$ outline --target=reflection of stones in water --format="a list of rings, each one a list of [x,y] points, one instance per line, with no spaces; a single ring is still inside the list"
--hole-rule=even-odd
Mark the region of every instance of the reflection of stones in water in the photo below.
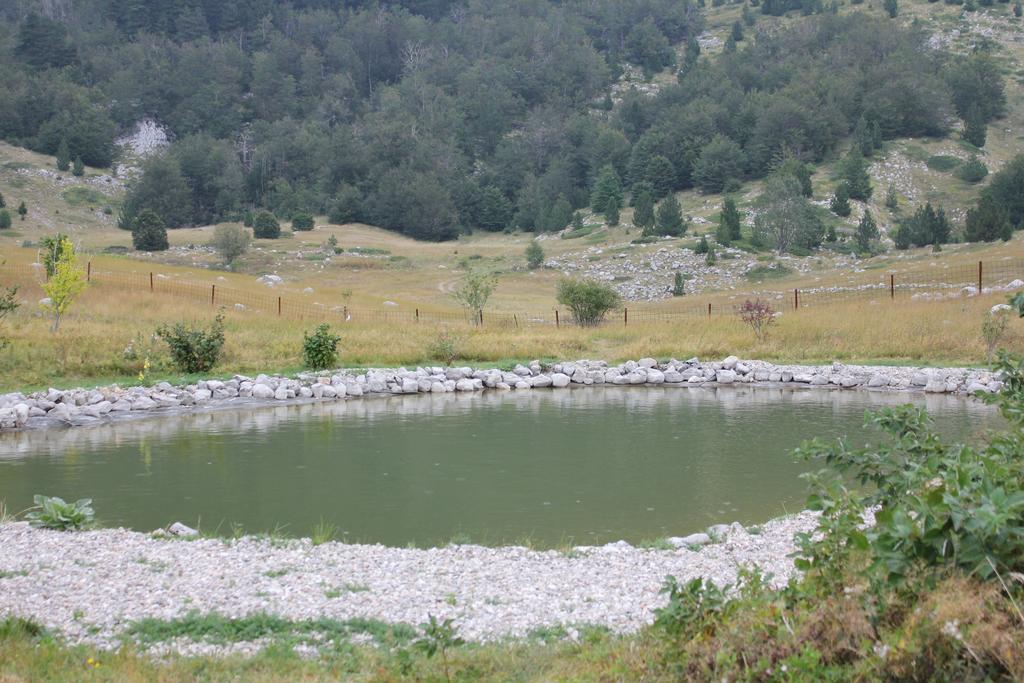
[[[695,388],[682,384],[656,387],[591,387],[562,391],[434,393],[372,397],[368,399],[266,406],[262,404],[102,423],[94,426],[13,432],[0,435],[0,459],[62,454],[73,449],[86,451],[108,447],[111,443],[165,441],[186,435],[245,432],[269,433],[288,423],[315,420],[362,421],[371,423],[396,417],[443,418],[480,409],[506,408],[519,413],[534,413],[615,408],[627,414],[665,410],[675,419],[677,413],[694,412],[700,408],[717,407],[726,415],[756,411],[760,408],[785,404],[799,412],[801,406],[830,406],[835,410],[885,408],[911,402],[937,414],[966,411],[981,418],[996,415],[993,409],[975,400],[941,394],[870,393],[813,389],[742,386]],[[813,436],[813,425],[808,425],[808,437]]]

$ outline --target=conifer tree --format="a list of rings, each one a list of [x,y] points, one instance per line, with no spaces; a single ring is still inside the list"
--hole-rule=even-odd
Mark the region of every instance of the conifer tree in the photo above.
[[[709,266],[716,264],[717,260],[716,254],[715,250],[714,245],[708,245],[708,250],[705,257],[705,264]]]
[[[976,147],[980,148],[985,146],[987,137],[986,124],[980,109],[977,105],[972,105],[968,110],[964,119],[964,129],[962,135],[963,139]]]
[[[677,271],[674,276],[673,290],[672,291],[673,296],[685,296],[685,280],[681,272]]]
[[[5,208],[6,206],[6,202],[1,192],[0,194],[0,208]]]
[[[153,252],[166,250],[169,246],[166,228],[161,218],[153,211],[149,209],[144,209],[135,218],[131,231],[133,246],[136,250]]]
[[[618,225],[618,213],[623,203],[623,194],[619,177],[611,165],[606,165],[602,169],[596,180],[591,200],[591,204],[594,211],[605,215],[611,225]],[[615,221],[611,220],[611,215],[615,215]]]
[[[637,199],[634,211],[633,220],[634,225],[642,229],[644,235],[652,234],[654,228],[656,223],[656,218],[654,208],[654,202],[650,194],[644,190]]]
[[[704,254],[708,253],[710,246],[706,238],[706,235],[702,235],[700,241],[695,248],[695,254]]]
[[[65,138],[61,138],[56,154],[56,167],[61,171],[67,171],[70,166],[70,153],[67,141]]]
[[[72,170],[72,174],[77,177],[80,177],[84,175],[84,164],[82,160],[81,156],[76,156],[73,165]]]
[[[741,225],[741,216],[736,206],[735,200],[730,196],[726,196],[723,202],[720,218],[721,224],[728,227],[730,241],[738,240],[742,238]]]
[[[656,218],[656,226],[658,234],[677,237],[685,233],[686,227],[682,214],[681,207],[674,194],[670,194],[667,198],[662,201],[658,208]]]
[[[865,201],[869,199],[872,193],[872,188],[869,175],[867,171],[867,163],[863,156],[854,148],[843,161],[841,169],[841,176],[847,187],[847,191],[850,198]]]
[[[741,42],[744,38],[742,25],[739,21],[735,21],[732,25],[731,32],[731,36],[735,42]]]
[[[866,209],[858,225],[856,234],[857,244],[860,251],[867,252],[870,250],[870,243],[879,237],[879,230],[870,212]]]
[[[843,217],[848,217],[851,213],[851,207],[849,201],[849,193],[847,183],[844,181],[839,183],[830,204],[830,210],[838,216]]]
[[[24,201],[20,201],[18,208],[17,206],[17,211],[22,221],[24,221],[27,215],[28,211],[27,207]]]
[[[894,183],[890,183],[886,194],[885,205],[890,211],[894,212],[898,210],[899,204],[898,195]]]

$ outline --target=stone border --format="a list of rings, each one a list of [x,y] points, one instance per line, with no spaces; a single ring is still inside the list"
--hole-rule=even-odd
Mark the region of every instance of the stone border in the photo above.
[[[997,391],[1003,385],[996,373],[982,369],[844,365],[838,362],[824,366],[778,365],[762,361],[743,361],[731,355],[720,362],[701,362],[698,358],[660,363],[651,357],[612,366],[603,361],[582,360],[543,366],[538,360],[511,370],[431,367],[365,370],[361,372],[342,370],[322,374],[300,373],[297,377],[236,375],[230,380],[205,380],[176,387],[165,381],[150,387],[79,389],[42,391],[29,394],[13,393],[0,396],[0,430],[90,425],[123,416],[157,415],[201,407],[237,407],[240,397],[250,406],[297,400],[324,401],[381,395],[499,390],[561,389],[596,385],[658,386],[696,388],[741,385],[873,390],[960,394]]]

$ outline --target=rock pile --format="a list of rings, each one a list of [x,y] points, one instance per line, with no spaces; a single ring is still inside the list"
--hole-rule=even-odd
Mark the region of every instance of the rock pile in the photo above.
[[[609,384],[614,385],[681,387],[723,387],[735,384],[811,388],[854,389],[963,394],[997,391],[1001,385],[999,378],[990,371],[958,368],[877,367],[836,364],[826,366],[778,365],[762,361],[744,361],[732,355],[719,362],[702,362],[696,358],[661,362],[651,357],[612,366],[604,361],[581,360],[544,366],[538,360],[509,370],[439,367],[372,369],[364,372],[340,371],[330,374],[301,374],[297,377],[236,375],[228,380],[211,379],[177,387],[165,382],[149,387],[81,389],[40,391],[28,395],[18,392],[0,396],[0,430],[63,425],[86,425],[117,417],[211,405],[246,405],[261,402],[334,400],[376,395],[540,389]]]

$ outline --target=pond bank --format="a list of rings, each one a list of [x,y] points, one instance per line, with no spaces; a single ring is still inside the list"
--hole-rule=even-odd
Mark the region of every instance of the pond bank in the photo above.
[[[163,414],[203,407],[267,404],[299,400],[324,401],[381,395],[501,390],[562,389],[597,385],[658,386],[677,388],[727,387],[733,385],[760,386],[787,386],[795,388],[920,392],[962,395],[997,391],[1002,384],[991,371],[979,369],[841,365],[781,365],[731,356],[719,362],[702,362],[696,358],[663,362],[647,358],[615,365],[600,361],[583,360],[544,365],[537,361],[508,370],[432,367],[305,373],[292,377],[259,375],[255,377],[238,375],[228,380],[206,380],[176,387],[165,381],[150,387],[51,390],[25,394],[16,392],[0,396],[0,430],[88,425],[126,415]]]
[[[0,523],[0,614],[29,618],[61,634],[71,643],[117,648],[133,623],[146,618],[170,620],[193,614],[241,617],[264,613],[292,621],[368,619],[417,627],[431,616],[453,619],[460,635],[476,643],[526,636],[543,629],[565,629],[565,637],[573,638],[583,626],[601,626],[617,633],[633,632],[654,620],[654,611],[667,601],[659,592],[668,574],[682,581],[702,576],[722,585],[733,582],[742,566],[757,565],[779,586],[793,576],[793,534],[814,528],[816,515],[806,512],[766,523],[751,533],[738,524],[716,528],[717,543],[696,537],[671,539],[674,549],[644,550],[620,541],[603,546],[541,551],[512,546],[493,548],[470,545],[415,549],[330,542],[314,546],[309,539],[291,540],[256,538],[182,540],[117,529],[67,533],[35,529],[24,523]],[[187,655],[252,653],[266,643],[220,643],[179,637],[154,644],[155,652],[175,652]]]

